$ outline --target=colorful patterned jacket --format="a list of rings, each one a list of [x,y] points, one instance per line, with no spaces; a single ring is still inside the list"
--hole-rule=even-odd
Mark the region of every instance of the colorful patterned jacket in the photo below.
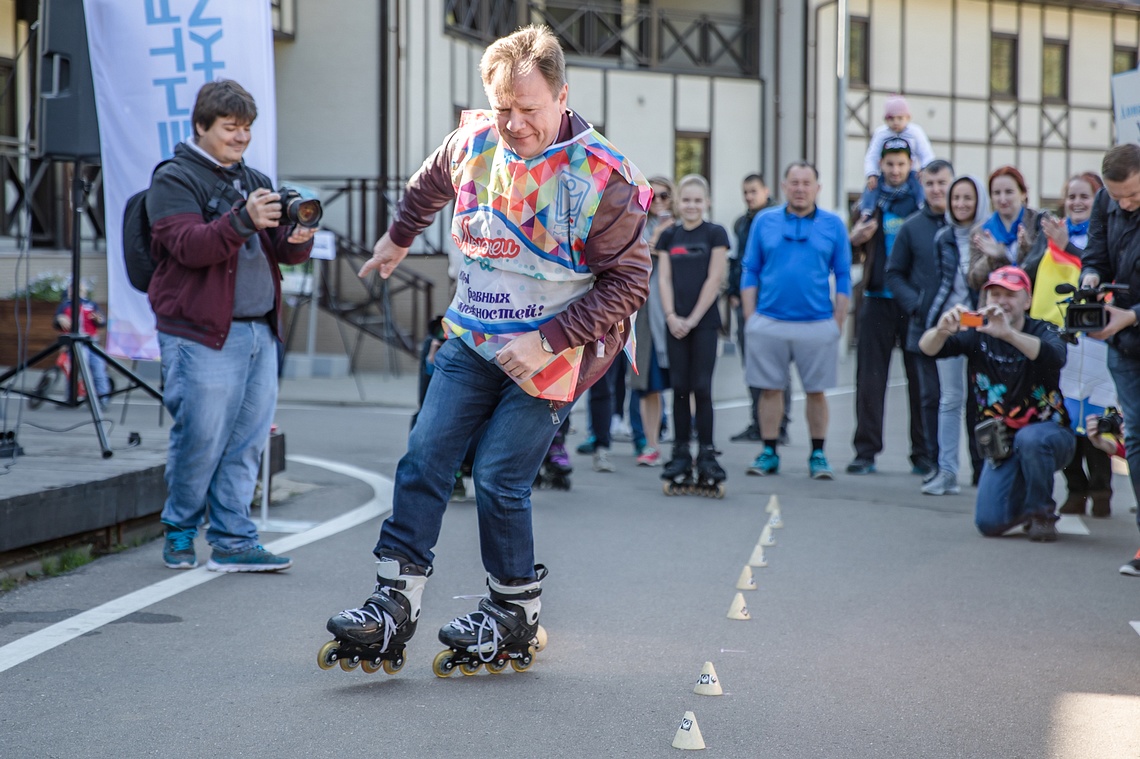
[[[444,320],[450,337],[458,337],[490,361],[498,349],[515,336],[540,328],[557,355],[537,377],[520,384],[531,394],[557,401],[572,401],[605,372],[631,335],[629,317],[646,301],[651,265],[648,249],[641,237],[651,192],[638,170],[576,114],[567,112],[555,142],[541,155],[525,161],[500,143],[492,116],[483,112],[467,112],[462,123],[411,179],[388,234],[394,243],[407,247],[449,201],[456,201],[451,235],[465,256],[455,295]]]

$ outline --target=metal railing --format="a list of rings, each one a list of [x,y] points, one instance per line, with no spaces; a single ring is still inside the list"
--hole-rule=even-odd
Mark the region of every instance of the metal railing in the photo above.
[[[445,28],[449,34],[486,45],[524,23],[547,24],[560,39],[567,54],[577,62],[625,68],[645,68],[681,73],[696,73],[746,77],[756,76],[759,68],[759,22],[752,3],[743,4],[747,11],[738,15],[697,13],[657,7],[653,5],[626,6],[615,0],[546,0],[523,3],[519,0],[445,0]]]

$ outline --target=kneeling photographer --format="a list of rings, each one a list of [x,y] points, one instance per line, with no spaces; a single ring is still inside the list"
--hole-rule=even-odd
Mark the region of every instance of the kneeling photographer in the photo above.
[[[936,325],[924,333],[918,345],[925,354],[939,358],[966,355],[970,390],[978,409],[977,441],[986,462],[979,482],[974,522],[985,536],[998,536],[1019,525],[1027,525],[1031,541],[1053,541],[1057,539],[1052,491],[1055,472],[1063,468],[1073,456],[1075,443],[1059,387],[1060,371],[1066,360],[1066,349],[1059,335],[1046,323],[1026,316],[1031,300],[1030,280],[1023,270],[1008,265],[992,272],[986,281],[987,305],[978,313],[959,305],[943,314]]]
[[[1081,260],[1082,265],[1081,288],[1091,288],[1110,282],[1129,286],[1129,293],[1116,293],[1112,305],[1106,305],[1107,326],[1090,336],[1108,341],[1108,366],[1116,386],[1118,399],[1125,419],[1140,419],[1140,329],[1136,326],[1140,318],[1140,145],[1124,143],[1107,151],[1102,162],[1102,174],[1105,186],[1095,197],[1090,221],[1089,240]],[[1140,501],[1140,426],[1132,425],[1126,429],[1124,441],[1133,491]],[[1140,553],[1134,561],[1140,563]]]

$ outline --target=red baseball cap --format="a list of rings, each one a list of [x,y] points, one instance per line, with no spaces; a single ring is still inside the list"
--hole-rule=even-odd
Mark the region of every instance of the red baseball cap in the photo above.
[[[1031,282],[1024,270],[1014,266],[1005,266],[991,272],[982,289],[985,289],[996,286],[1012,291],[1022,290],[1028,293],[1032,292]]]

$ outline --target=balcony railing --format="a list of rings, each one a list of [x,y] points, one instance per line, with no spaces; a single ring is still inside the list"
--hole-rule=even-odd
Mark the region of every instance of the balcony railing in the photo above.
[[[573,62],[615,67],[650,69],[673,72],[748,77],[758,74],[759,27],[757,18],[748,12],[737,15],[696,13],[644,5],[630,6],[604,0],[577,2],[570,0],[548,0],[523,3],[519,0],[445,0],[445,27],[449,34],[485,45],[525,23],[547,24],[560,39],[567,54]],[[745,8],[755,8],[753,3],[744,3]]]

